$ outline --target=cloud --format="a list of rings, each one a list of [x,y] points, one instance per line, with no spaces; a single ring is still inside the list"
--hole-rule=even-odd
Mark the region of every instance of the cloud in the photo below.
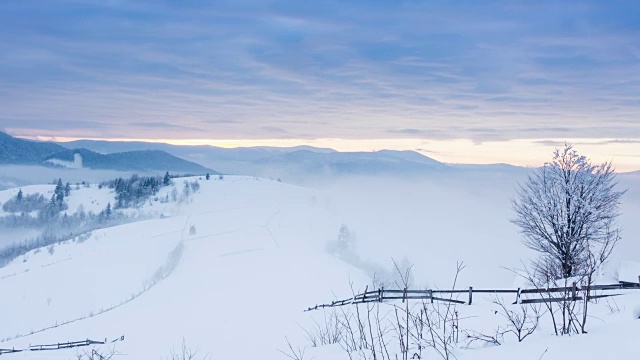
[[[102,130],[110,128],[110,125],[99,122],[76,120],[46,119],[16,119],[0,118],[0,124],[1,128],[9,129],[16,128],[46,130],[71,129],[89,129]]]
[[[395,129],[387,130],[389,133],[396,134],[418,135],[423,135],[427,132],[419,129],[410,128],[406,128],[404,129]]]
[[[497,6],[470,2],[386,2],[340,1],[310,2],[276,1],[257,6],[255,2],[169,3],[92,2],[79,6],[76,2],[59,0],[43,3],[38,11],[25,2],[3,2],[0,7],[0,119],[0,127],[45,135],[66,133],[81,136],[131,137],[186,138],[211,133],[223,138],[266,138],[277,136],[312,138],[384,138],[393,135],[439,139],[468,138],[477,142],[518,138],[589,137],[621,138],[639,133],[640,51],[636,36],[640,26],[632,16],[640,6],[632,3],[603,4],[595,0],[569,4],[508,2]]]
[[[636,139],[613,139],[615,140],[611,140],[599,142],[596,144],[602,144],[606,145],[613,144],[640,144],[640,140]]]
[[[535,144],[545,146],[550,146],[558,148],[563,147],[565,143],[564,141],[552,140],[536,140],[532,143]]]
[[[571,141],[571,143],[575,145],[600,146],[607,147],[618,144],[621,145],[635,145],[640,144],[640,139],[606,139],[608,140],[577,141]],[[561,147],[565,145],[565,141],[547,139],[537,140],[531,142],[535,144],[546,146]],[[628,154],[612,154],[612,156],[631,156]]]
[[[203,131],[203,129],[195,127],[179,125],[167,123],[153,122],[133,122],[128,124],[138,129],[149,129],[172,130],[178,130],[199,131]]]

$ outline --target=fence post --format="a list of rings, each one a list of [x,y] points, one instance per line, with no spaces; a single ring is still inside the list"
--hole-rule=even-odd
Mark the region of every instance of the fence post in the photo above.
[[[384,287],[381,287],[379,290],[378,302],[382,302],[383,298],[384,294],[383,296]]]
[[[433,290],[431,289],[429,289],[429,295],[430,301],[433,305],[434,302],[433,295]]]
[[[402,302],[404,303],[406,299],[407,301],[409,300],[405,298],[407,297],[407,289],[405,286],[403,293],[403,297]]]
[[[365,290],[363,294],[362,295],[362,302],[364,303],[366,300],[366,298],[368,290],[368,284],[365,288]],[[354,300],[356,297],[358,296],[354,297]]]
[[[517,291],[516,299],[515,304],[519,304],[520,303],[521,289],[522,288],[518,288]]]
[[[572,287],[572,300],[575,301],[577,297],[576,292],[577,294],[577,286],[576,282],[573,282]]]
[[[468,305],[471,305],[472,304],[472,300],[473,288],[471,285],[469,288],[469,300]]]
[[[640,287],[640,274],[638,277],[638,284]]]

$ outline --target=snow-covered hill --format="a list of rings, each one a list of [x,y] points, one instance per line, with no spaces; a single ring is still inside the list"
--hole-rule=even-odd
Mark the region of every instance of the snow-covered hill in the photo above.
[[[365,263],[388,269],[391,257],[407,256],[414,265],[416,284],[444,286],[451,280],[457,259],[469,265],[460,278],[460,287],[510,287],[515,278],[507,269],[528,256],[508,218],[514,180],[476,174],[472,179],[409,185],[414,180],[354,179],[319,191],[259,178],[234,176],[174,180],[174,186],[162,188],[158,200],[182,191],[184,181],[198,181],[201,189],[180,201],[164,202],[152,199],[135,211],[155,218],[94,231],[56,245],[32,251],[0,269],[0,348],[23,348],[33,344],[45,344],[85,339],[124,338],[116,347],[128,359],[164,359],[183,341],[216,359],[284,359],[285,335],[295,345],[306,346],[302,326],[306,326],[323,313],[302,313],[303,309],[320,302],[351,296],[352,288],[362,290],[371,280]],[[640,348],[624,344],[634,339],[640,329],[640,320],[633,320],[640,296],[631,294],[616,299],[621,310],[612,314],[603,304],[595,306],[591,333],[569,339],[548,337],[548,327],[523,344],[511,343],[500,347],[456,352],[459,359],[505,359],[515,357],[537,359],[549,348],[543,359],[565,359],[568,354],[580,354],[580,358],[638,358]],[[639,213],[635,195],[637,183],[625,179],[625,184],[635,186],[624,206],[625,239],[615,262],[626,261],[625,269],[632,269],[640,259],[640,246],[634,240],[640,233],[633,223]],[[67,211],[76,211],[80,206],[97,212],[114,199],[111,190],[93,185],[72,190]],[[357,234],[357,255],[362,262],[346,262],[326,252],[327,242],[334,241],[343,222]],[[472,325],[483,326],[497,322],[491,305],[480,298],[473,306],[460,307],[461,314],[473,318]],[[27,352],[5,355],[9,359],[70,359],[78,349],[46,352]],[[338,346],[308,349],[308,359],[348,359]],[[22,187],[23,193],[53,191],[52,185]],[[14,196],[18,189],[0,192],[0,202]],[[601,344],[617,342],[615,350],[605,350]]]
[[[278,354],[273,345],[281,343],[286,329],[293,331],[297,326],[291,320],[297,318],[308,303],[327,296],[329,288],[343,294],[348,291],[348,278],[367,281],[361,272],[324,252],[325,241],[335,237],[340,222],[331,215],[315,206],[314,192],[272,181],[240,177],[226,177],[222,180],[200,180],[201,188],[189,202],[145,205],[145,209],[165,214],[166,218],[145,221],[94,231],[87,237],[78,237],[53,247],[30,252],[0,270],[0,285],[4,289],[0,304],[3,323],[12,325],[0,327],[0,339],[12,339],[1,344],[0,348],[79,338],[101,339],[125,334],[126,340],[121,349],[135,359],[158,358],[184,339],[226,359],[236,354],[244,341],[251,341],[253,350],[245,347],[242,351],[248,354]],[[176,263],[175,271],[146,292],[139,294],[160,279],[164,270],[169,272]],[[70,356],[65,352],[41,354],[45,358]],[[84,319],[38,333],[39,330],[85,317]],[[92,186],[93,198],[101,197],[102,191]],[[106,313],[96,314],[124,302],[124,304]]]

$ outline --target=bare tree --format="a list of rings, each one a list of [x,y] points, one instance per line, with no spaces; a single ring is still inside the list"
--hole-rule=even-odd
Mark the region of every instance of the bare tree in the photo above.
[[[569,143],[561,150],[556,149],[551,162],[547,163],[528,179],[527,183],[519,188],[517,198],[511,203],[516,215],[512,222],[518,226],[528,247],[545,255],[564,279],[584,272],[590,254],[598,253],[598,248],[610,243],[619,236],[615,221],[619,214],[620,198],[625,192],[615,190],[616,183],[614,170],[610,162],[598,165],[594,165],[585,157],[577,153]]]
[[[315,347],[339,343],[343,336],[344,328],[341,324],[338,312],[334,309],[332,309],[327,312],[325,309],[323,321],[319,321],[314,318],[313,321],[314,325],[308,329],[300,326],[305,333],[306,338],[311,347]]]
[[[507,325],[504,328],[504,334],[510,333],[516,336],[518,342],[522,342],[527,337],[532,334],[537,329],[541,315],[540,307],[534,304],[520,304],[515,308],[504,303],[504,299],[495,296],[491,302],[498,306],[497,313],[501,315],[507,321]]]
[[[538,326],[541,315],[540,306],[533,304],[518,304],[514,307],[505,303],[503,298],[494,295],[490,301],[499,308],[494,311],[506,320],[506,325],[497,327],[492,333],[479,332],[474,330],[464,330],[463,333],[466,337],[467,343],[466,347],[469,348],[475,343],[486,344],[496,346],[502,345],[505,335],[510,334],[514,335],[520,343],[530,335],[534,333]]]
[[[305,356],[306,347],[302,348],[298,347],[296,350],[286,336],[285,338],[289,349],[287,351],[279,350],[278,351],[287,357],[293,360],[304,360]]]
[[[211,354],[199,355],[199,349],[195,349],[187,346],[185,339],[183,339],[180,349],[172,349],[169,357],[165,360],[211,360]]]
[[[397,325],[396,329],[398,338],[400,342],[400,348],[403,360],[407,360],[409,356],[409,349],[410,341],[409,343],[410,331],[410,317],[411,313],[409,307],[409,302],[407,298],[406,300],[403,300],[405,306],[404,309],[404,319],[399,316],[397,307],[395,310],[396,320]],[[413,265],[409,265],[403,271],[395,260],[396,259],[392,259],[395,270],[399,277],[400,281],[395,283],[397,287],[404,290],[405,297],[406,297],[406,293],[410,285],[411,273]]]
[[[556,149],[551,162],[547,163],[533,175],[529,176],[527,183],[520,186],[517,196],[511,203],[516,215],[512,222],[518,226],[523,237],[525,245],[541,254],[539,258],[533,261],[530,270],[526,271],[526,278],[539,288],[559,285],[566,289],[575,282],[584,292],[582,309],[576,307],[577,297],[565,290],[558,305],[562,322],[561,334],[585,332],[589,297],[595,274],[604,264],[620,239],[620,232],[615,220],[620,214],[619,207],[620,199],[625,192],[616,190],[616,179],[615,172],[610,161],[597,165],[592,164],[589,159],[577,153],[569,143],[562,150]],[[554,309],[550,298],[547,306],[556,326]]]
[[[511,204],[517,216],[511,221],[518,226],[524,238],[525,245],[547,256],[563,278],[571,277],[584,272],[589,255],[600,252],[596,249],[610,243],[619,236],[615,221],[619,214],[619,203],[624,191],[616,191],[615,172],[610,162],[597,165],[592,164],[589,159],[577,153],[569,143],[561,150],[555,149],[552,161],[546,164],[527,180],[525,185],[520,186],[517,197]]]
[[[122,354],[116,350],[115,344],[113,346],[109,348],[105,347],[99,348],[93,348],[89,351],[90,350],[84,350],[76,354],[75,357],[78,360],[111,360],[116,356]]]
[[[591,295],[591,288],[593,284],[596,273],[608,259],[620,239],[619,230],[618,228],[613,231],[606,229],[611,232],[611,236],[596,244],[595,247],[590,241],[588,246],[590,250],[587,257],[585,267],[585,271],[582,275],[580,280],[583,291],[583,299],[582,320],[580,324],[582,333],[586,333],[586,327],[589,299]]]
[[[423,308],[425,323],[430,341],[426,341],[442,359],[448,360],[453,358],[453,349],[458,342],[460,329],[459,322],[459,315],[456,304],[453,300],[454,294],[452,292],[447,299],[441,299],[431,304],[429,309],[427,302],[423,300]],[[455,276],[450,290],[455,290],[458,279],[465,266],[462,262],[457,263]]]

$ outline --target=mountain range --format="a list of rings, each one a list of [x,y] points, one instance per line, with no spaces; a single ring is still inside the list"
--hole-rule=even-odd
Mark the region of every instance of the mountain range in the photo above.
[[[52,167],[82,168],[136,172],[165,171],[196,174],[209,173],[235,174],[271,178],[301,184],[337,176],[369,175],[416,176],[440,176],[451,181],[454,175],[460,173],[476,173],[489,171],[499,173],[525,173],[527,169],[504,164],[488,165],[455,165],[442,163],[415,151],[404,151],[384,150],[369,152],[339,152],[332,149],[307,146],[287,147],[260,147],[226,148],[204,145],[192,146],[145,142],[83,140],[55,143],[24,140],[0,132],[0,164],[41,165]]]
[[[33,141],[16,138],[0,131],[0,164],[38,165],[48,156],[66,150],[66,148],[54,143]]]
[[[161,150],[140,150],[103,154],[84,148],[68,148],[52,142],[44,142],[27,140],[13,137],[0,131],[0,165],[31,165],[52,166],[74,168],[82,168],[124,171],[137,171],[144,172],[165,171],[198,174],[202,174],[207,172],[217,174],[217,172],[193,162],[175,156]]]
[[[307,146],[285,147],[256,147],[224,148],[206,145],[192,146],[185,146],[160,143],[80,140],[78,141],[59,143],[59,145],[71,148],[79,147],[106,154],[125,151],[148,150],[164,151],[173,155],[217,170],[223,173],[248,175],[277,178],[282,177],[294,181],[303,178],[331,175],[344,175],[396,173],[432,173],[436,170],[445,170],[450,166],[413,151],[400,151],[384,150],[372,152],[339,152],[332,149]]]

